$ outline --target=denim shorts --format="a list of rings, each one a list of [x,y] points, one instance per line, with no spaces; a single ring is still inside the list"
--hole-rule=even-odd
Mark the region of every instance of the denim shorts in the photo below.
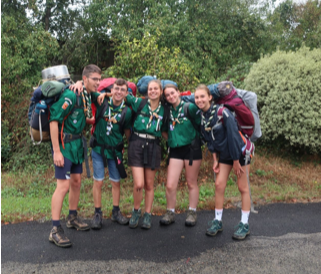
[[[101,155],[93,150],[92,151],[93,171],[94,169],[93,176],[94,180],[99,181],[105,180],[104,179],[105,171],[104,166],[103,159]],[[107,159],[107,163],[109,174],[109,180],[115,182],[119,182],[120,180],[120,176],[116,166],[116,163],[114,159]]]
[[[65,157],[64,158],[64,165],[63,167],[59,167],[55,165],[55,175],[56,179],[65,180],[69,180],[70,178],[70,174],[81,174],[83,171],[82,164],[75,164]]]

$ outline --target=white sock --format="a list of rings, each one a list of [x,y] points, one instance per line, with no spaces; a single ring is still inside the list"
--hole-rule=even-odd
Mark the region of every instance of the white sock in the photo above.
[[[167,208],[167,210],[172,211],[174,214],[175,212],[175,208],[173,209]]]
[[[215,209],[215,219],[219,221],[223,220],[222,219],[223,209]]]
[[[247,224],[248,222],[249,217],[250,213],[250,211],[243,211],[242,209],[242,214],[241,221],[243,224]]]
[[[196,208],[193,208],[189,207],[189,210],[192,210],[196,212]]]

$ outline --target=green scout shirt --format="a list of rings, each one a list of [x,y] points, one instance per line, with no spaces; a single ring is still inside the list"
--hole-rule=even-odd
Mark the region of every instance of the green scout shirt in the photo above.
[[[73,134],[81,134],[86,124],[86,118],[84,110],[80,109],[76,109],[72,114],[68,115],[77,103],[77,97],[75,93],[68,89],[66,89],[60,97],[59,100],[50,107],[50,122],[54,121],[58,121],[59,134],[60,136],[63,120],[67,115],[69,116],[65,119],[64,124],[63,132]],[[81,138],[64,144],[65,148],[64,150],[60,142],[60,149],[64,157],[68,158],[72,163],[77,164],[84,162],[84,155],[82,139]],[[83,99],[80,95],[80,106],[84,107]]]
[[[133,128],[134,132],[148,134],[152,135],[156,137],[161,137],[161,132],[166,131],[168,130],[164,127],[164,125],[163,120],[160,120],[159,123],[160,130],[156,132],[157,120],[153,120],[150,127],[148,129],[146,128],[149,121],[149,111],[148,102],[143,108],[141,112],[138,116],[134,122]],[[137,98],[131,95],[127,95],[126,98],[127,104],[131,106],[134,112],[136,112],[139,107],[140,103],[143,99],[141,98]],[[159,112],[157,114],[163,118],[164,114],[164,107],[163,104],[160,108]]]
[[[106,144],[114,147],[122,141],[123,139],[118,122],[120,121],[121,117],[121,112],[123,109],[120,104],[118,107],[113,105],[111,98],[106,98],[103,100],[109,100],[109,105],[106,110],[104,114],[102,119],[99,120],[95,128],[94,134],[93,134],[99,144]],[[124,122],[123,129],[130,129],[131,125],[131,119],[132,111],[128,106],[127,109]],[[98,104],[97,99],[100,93],[91,93],[91,98],[93,102],[97,108],[96,115],[97,118],[103,106]],[[110,116],[115,118],[117,121],[117,123],[112,123],[112,128],[109,132],[109,135],[107,135],[107,127],[109,124],[104,118],[109,118],[109,110],[110,108]],[[104,153],[107,159],[114,159],[113,155],[112,150],[106,150],[105,148]],[[92,149],[100,155],[101,147],[97,146]],[[122,152],[115,150],[116,154],[119,159],[122,159]]]
[[[176,148],[174,147],[179,147],[191,144],[192,140],[195,139],[196,135],[199,135],[192,123],[187,117],[184,117],[184,108],[179,105],[175,110],[173,106],[171,106],[172,115],[174,119],[178,118],[178,122],[176,121],[174,126],[171,118],[169,122],[168,135],[168,143],[169,147]],[[196,125],[200,125],[201,121],[201,116],[197,114],[199,110],[195,104],[189,104],[188,108],[190,116],[193,120]]]

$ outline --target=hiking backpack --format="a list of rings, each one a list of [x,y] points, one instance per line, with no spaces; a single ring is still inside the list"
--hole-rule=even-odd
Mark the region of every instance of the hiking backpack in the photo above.
[[[261,130],[259,116],[257,108],[257,95],[253,92],[242,90],[237,89],[233,89],[230,94],[224,97],[220,97],[216,102],[221,105],[218,109],[217,115],[220,121],[223,117],[223,112],[225,107],[234,113],[240,130],[243,134],[253,142],[262,136]]]
[[[50,141],[50,128],[49,124],[50,114],[50,109],[51,105],[57,101],[64,90],[65,84],[58,81],[47,81],[42,85],[36,88],[31,99],[28,111],[28,119],[30,127],[29,131],[32,141],[34,145],[38,145],[42,142]]]

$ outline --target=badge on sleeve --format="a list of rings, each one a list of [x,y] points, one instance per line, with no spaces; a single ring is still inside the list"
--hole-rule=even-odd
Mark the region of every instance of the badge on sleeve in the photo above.
[[[62,104],[62,109],[66,110],[69,105],[69,103],[65,101],[63,105]]]

